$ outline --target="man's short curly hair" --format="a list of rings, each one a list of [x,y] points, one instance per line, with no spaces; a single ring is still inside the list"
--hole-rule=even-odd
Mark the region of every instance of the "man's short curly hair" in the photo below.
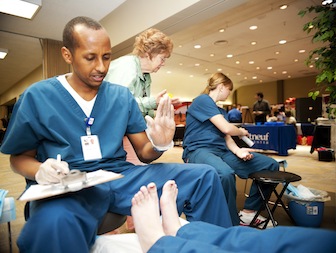
[[[88,17],[83,16],[79,16],[75,18],[74,18],[67,23],[63,31],[63,46],[70,50],[71,53],[73,53],[75,48],[79,46],[74,35],[74,30],[76,25],[81,24],[89,28],[94,30],[98,30],[103,29],[102,25],[100,23],[93,19]]]

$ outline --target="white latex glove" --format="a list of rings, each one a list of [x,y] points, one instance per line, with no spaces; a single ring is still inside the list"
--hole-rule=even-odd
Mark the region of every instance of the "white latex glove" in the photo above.
[[[157,110],[156,115],[154,119],[147,115],[145,118],[147,123],[147,128],[146,132],[153,145],[163,147],[170,145],[174,136],[175,130],[174,111],[174,107],[172,106],[170,98],[165,94],[160,101]]]
[[[45,185],[50,184],[59,183],[64,176],[69,173],[69,170],[68,163],[64,161],[57,161],[56,159],[50,158],[45,161],[45,162],[41,164],[35,176],[35,180],[40,184]]]

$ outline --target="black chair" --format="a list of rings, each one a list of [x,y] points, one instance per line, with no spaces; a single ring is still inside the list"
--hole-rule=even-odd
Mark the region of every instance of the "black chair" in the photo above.
[[[293,173],[282,171],[274,171],[264,170],[262,171],[256,172],[249,175],[249,177],[256,183],[259,192],[262,198],[263,202],[260,208],[257,212],[252,221],[250,226],[255,227],[255,222],[257,218],[260,214],[262,210],[267,209],[268,216],[264,222],[262,229],[266,228],[269,221],[271,220],[274,227],[277,225],[273,216],[275,211],[278,206],[282,206],[286,212],[294,225],[295,222],[289,211],[287,207],[282,200],[282,197],[288,187],[289,183],[299,181],[302,179],[299,175]],[[268,196],[265,196],[263,189],[265,185],[271,185],[272,192]],[[275,194],[276,200],[271,210],[269,206],[269,200],[273,192]],[[276,189],[276,188],[279,184],[283,185],[282,189],[279,194]]]
[[[185,126],[176,126],[175,133],[173,138],[174,144],[174,146],[181,146],[183,141],[185,129]]]
[[[279,163],[279,167],[284,169],[282,170],[285,171],[286,171],[287,165],[287,161],[284,159],[274,159]],[[248,178],[247,180],[246,178],[245,182],[244,193],[245,197],[249,197],[249,195],[247,191]],[[270,201],[269,202],[270,204],[274,204],[274,202]]]
[[[327,125],[316,125],[314,129],[313,137],[313,141],[312,141],[310,153],[312,153],[316,150],[315,149],[322,147],[329,148],[331,147],[331,126]]]
[[[107,213],[106,213],[102,221],[102,222],[98,228],[97,233],[97,235],[101,235],[112,231],[120,227],[126,222],[127,216],[115,213],[109,212]]]

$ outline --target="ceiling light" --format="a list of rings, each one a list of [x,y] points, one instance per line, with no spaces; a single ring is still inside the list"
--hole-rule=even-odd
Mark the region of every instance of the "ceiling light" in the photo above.
[[[284,40],[281,40],[280,39],[279,44],[284,44],[288,41]]]
[[[287,74],[287,71],[282,71],[282,74]]]
[[[217,71],[220,72],[223,70],[220,68],[218,68]]]
[[[254,64],[254,61],[250,61],[247,63],[251,64]]]
[[[194,48],[197,49],[201,48],[201,45],[197,44],[198,45],[194,45]]]
[[[232,54],[228,54],[227,57],[228,58],[232,58],[234,56]]]
[[[214,57],[216,55],[212,53],[211,52],[210,57]]]
[[[239,64],[240,64],[240,61],[237,61],[234,63]]]
[[[0,0],[0,12],[20,17],[30,19],[32,19],[39,9],[41,8],[42,4],[42,0]]]
[[[201,65],[199,63],[194,63],[196,64],[193,66],[198,67]]]
[[[298,59],[294,59],[294,62],[298,62],[299,60]]]
[[[257,79],[257,76],[253,76],[252,79]]]
[[[0,59],[4,59],[8,53],[8,49],[6,49],[0,48]]]
[[[258,43],[256,41],[252,41],[251,44],[252,45],[256,45]]]
[[[288,8],[288,5],[284,4],[279,7],[281,10],[284,10]]]
[[[299,50],[299,53],[305,53],[305,50]]]
[[[270,66],[266,68],[269,70],[271,70],[273,68]]]
[[[219,29],[220,34],[221,33],[225,31],[225,29],[223,28],[221,29]]]
[[[257,28],[257,26],[253,25],[254,26],[250,26],[249,29],[252,30],[256,30]]]

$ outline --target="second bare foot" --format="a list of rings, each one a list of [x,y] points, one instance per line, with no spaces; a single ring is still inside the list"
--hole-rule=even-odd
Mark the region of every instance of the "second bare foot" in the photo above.
[[[176,236],[177,231],[181,226],[177,209],[176,200],[177,200],[178,190],[177,186],[174,180],[168,180],[164,185],[162,190],[162,194],[160,200],[160,205],[162,217],[162,221],[163,229],[166,235]]]

